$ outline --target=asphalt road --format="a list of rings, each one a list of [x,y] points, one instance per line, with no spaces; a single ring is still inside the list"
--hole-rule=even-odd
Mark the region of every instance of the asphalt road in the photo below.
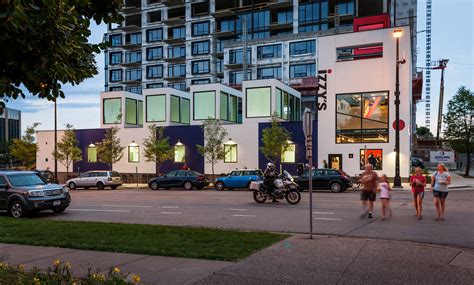
[[[49,212],[40,213],[36,218],[45,218],[57,220],[72,220],[169,225],[215,227],[220,228],[297,233],[305,233],[309,231],[309,194],[305,192],[300,203],[292,206],[286,202],[258,204],[253,201],[252,193],[247,191],[184,191],[162,190],[158,191],[142,190],[118,190],[112,191],[72,190],[73,202],[63,215]],[[361,209],[358,192],[349,191],[345,193],[318,192],[313,194],[313,221],[314,233],[347,236],[364,237],[423,242],[474,248],[474,191],[451,190],[447,200],[446,220],[441,222],[435,221],[435,210],[433,205],[431,192],[426,193],[424,203],[424,220],[415,219],[415,211],[412,205],[410,191],[396,191],[392,198],[393,218],[385,221],[380,219],[380,201],[376,202],[374,219],[360,218]]]

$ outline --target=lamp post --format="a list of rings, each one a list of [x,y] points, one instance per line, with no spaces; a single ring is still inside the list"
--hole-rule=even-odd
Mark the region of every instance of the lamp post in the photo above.
[[[396,75],[395,98],[395,111],[396,115],[395,122],[395,149],[396,153],[395,166],[395,175],[394,180],[393,187],[401,188],[400,163],[400,113],[399,115],[400,109],[400,81],[399,77],[400,65],[405,63],[406,61],[405,59],[399,60],[399,39],[402,35],[402,29],[397,29],[393,31],[393,34],[396,39]]]

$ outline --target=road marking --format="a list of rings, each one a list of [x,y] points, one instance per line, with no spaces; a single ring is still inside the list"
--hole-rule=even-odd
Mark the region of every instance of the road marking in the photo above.
[[[320,220],[335,221],[342,221],[342,219],[336,218],[315,218],[315,220]]]
[[[182,214],[182,212],[159,212],[162,214]]]
[[[247,211],[247,209],[240,209],[234,208],[232,209],[228,209],[226,210],[233,211]]]
[[[108,210],[90,209],[68,209],[68,211],[88,212],[107,212],[124,213],[130,213],[130,211],[126,210]]]
[[[176,209],[180,207],[175,206],[160,206],[160,208],[169,209]]]
[[[313,214],[317,214],[330,215],[334,214],[334,212],[313,212]]]
[[[151,208],[152,206],[135,205],[101,205],[99,206],[106,207],[121,207],[138,208]]]
[[[256,215],[246,215],[238,214],[234,214],[231,216],[238,217],[256,217]]]

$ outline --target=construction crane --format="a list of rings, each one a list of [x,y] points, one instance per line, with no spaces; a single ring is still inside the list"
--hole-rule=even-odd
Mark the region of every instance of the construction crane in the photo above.
[[[431,64],[431,69],[436,70],[441,70],[440,92],[439,100],[438,113],[437,127],[436,140],[438,148],[440,147],[440,134],[442,123],[442,118],[444,90],[444,71],[446,68],[449,61],[449,59],[440,59],[442,60],[433,61]]]
[[[425,85],[425,127],[430,129],[431,107],[431,68],[430,70],[431,64],[431,18],[432,0],[427,0],[426,5],[426,56]]]

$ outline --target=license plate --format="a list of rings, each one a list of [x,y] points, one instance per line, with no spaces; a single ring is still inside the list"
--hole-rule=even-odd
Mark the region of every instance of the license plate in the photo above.
[[[53,206],[57,206],[61,205],[61,201],[59,200],[55,200],[57,201],[53,201]]]

